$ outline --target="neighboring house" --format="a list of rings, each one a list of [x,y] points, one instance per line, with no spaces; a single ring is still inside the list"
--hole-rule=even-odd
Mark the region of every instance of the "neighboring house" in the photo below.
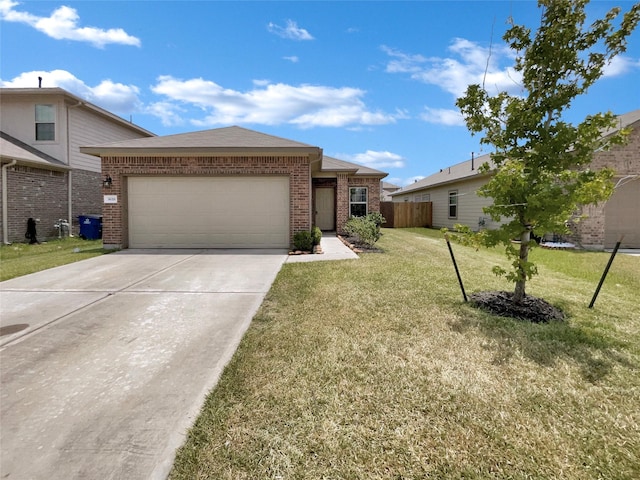
[[[349,217],[379,211],[380,183],[386,173],[322,155],[322,148],[235,126],[211,130],[82,147],[81,152],[101,157],[103,174],[112,178],[112,185],[104,188],[105,202],[103,209],[103,241],[106,248],[288,248],[295,233],[316,225],[322,229],[341,233]]]
[[[476,230],[483,228],[495,228],[498,224],[483,212],[483,208],[492,204],[491,199],[478,196],[476,192],[489,179],[489,174],[479,174],[478,167],[487,162],[491,163],[490,155],[488,154],[446,168],[390,194],[394,202],[432,202],[432,221],[433,227],[438,228],[444,227],[453,228],[455,224],[465,224]]]
[[[591,166],[592,170],[607,167],[615,171],[614,183],[616,187],[613,194],[607,202],[599,205],[590,205],[583,207],[579,213],[587,217],[571,225],[572,229],[575,233],[570,239],[587,248],[597,249],[606,248],[613,248],[618,240],[622,237],[621,248],[640,248],[640,109],[618,116],[619,123],[617,128],[605,134],[609,135],[622,128],[630,128],[631,132],[626,145],[615,147],[608,151],[600,151],[595,153]]]
[[[154,136],[150,132],[59,88],[1,88],[0,93],[0,161],[2,165],[2,185],[1,200],[3,243],[23,241],[28,218],[36,218],[39,239],[57,236],[58,232],[54,226],[60,218],[77,223],[77,215],[102,213],[102,180],[100,160],[79,151],[80,145]]]
[[[616,187],[613,195],[605,204],[584,206],[576,215],[576,219],[582,215],[587,217],[570,224],[574,233],[565,237],[585,248],[593,249],[612,248],[623,234],[622,248],[640,248],[640,109],[620,116],[618,128],[604,134],[609,135],[622,128],[632,129],[627,145],[615,147],[608,151],[595,152],[591,166],[594,170],[608,167],[616,171],[614,181]],[[476,192],[489,179],[490,173],[483,175],[478,173],[478,167],[486,162],[492,163],[488,154],[449,167],[391,194],[394,202],[418,201],[431,201],[433,205],[433,226],[451,228],[457,223],[468,225],[474,230],[499,227],[481,210],[492,203],[490,198],[479,197]]]
[[[382,181],[381,184],[381,202],[389,202],[393,201],[390,194],[400,190],[401,187],[387,182]]]

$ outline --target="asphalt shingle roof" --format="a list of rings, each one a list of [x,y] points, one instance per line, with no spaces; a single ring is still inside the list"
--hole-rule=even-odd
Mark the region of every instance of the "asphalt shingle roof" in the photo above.
[[[353,163],[326,156],[323,156],[321,171],[342,172],[350,172],[356,175],[369,176],[386,176],[387,173],[368,167]]]
[[[448,183],[478,175],[478,167],[484,163],[488,163],[493,166],[490,153],[472,159],[465,161],[440,170],[441,171],[424,178],[419,181],[404,187],[400,190],[390,194],[391,196],[403,194],[433,186]],[[614,133],[620,129],[625,128],[639,121],[640,121],[640,109],[618,116],[618,127],[602,132],[603,137]]]
[[[215,149],[319,149],[317,147],[307,144],[270,135],[236,126],[227,127],[187,133],[136,139],[114,142],[106,144],[83,147],[83,150],[97,151],[102,150],[160,150]]]
[[[60,170],[70,170],[69,166],[49,155],[36,149],[4,132],[0,132],[0,157],[7,160],[16,160],[25,163]]]

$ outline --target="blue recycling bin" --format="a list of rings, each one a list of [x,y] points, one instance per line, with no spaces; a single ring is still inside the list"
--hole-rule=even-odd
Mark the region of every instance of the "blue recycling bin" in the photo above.
[[[102,215],[80,215],[78,218],[80,227],[79,236],[84,239],[91,240],[102,239]]]

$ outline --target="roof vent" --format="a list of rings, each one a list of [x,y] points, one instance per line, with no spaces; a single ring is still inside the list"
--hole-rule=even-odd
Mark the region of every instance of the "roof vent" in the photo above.
[[[42,88],[42,77],[39,76],[38,79],[38,88]]]

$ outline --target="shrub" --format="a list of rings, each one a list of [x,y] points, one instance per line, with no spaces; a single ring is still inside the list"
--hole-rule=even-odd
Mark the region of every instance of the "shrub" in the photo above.
[[[374,212],[370,213],[365,217],[374,222],[379,230],[381,226],[385,221],[385,220],[382,214],[378,212]]]
[[[379,239],[381,237],[380,226],[384,221],[383,217],[380,213],[374,212],[376,213],[371,213],[364,217],[353,217],[348,220],[345,225],[345,230],[350,236],[354,236],[358,241],[372,247]]]
[[[307,231],[298,231],[294,236],[293,240],[295,249],[303,251],[312,251],[313,247],[313,243],[312,236],[311,232]]]
[[[322,233],[318,226],[314,226],[311,231],[312,243],[315,246],[320,244],[322,236]]]

